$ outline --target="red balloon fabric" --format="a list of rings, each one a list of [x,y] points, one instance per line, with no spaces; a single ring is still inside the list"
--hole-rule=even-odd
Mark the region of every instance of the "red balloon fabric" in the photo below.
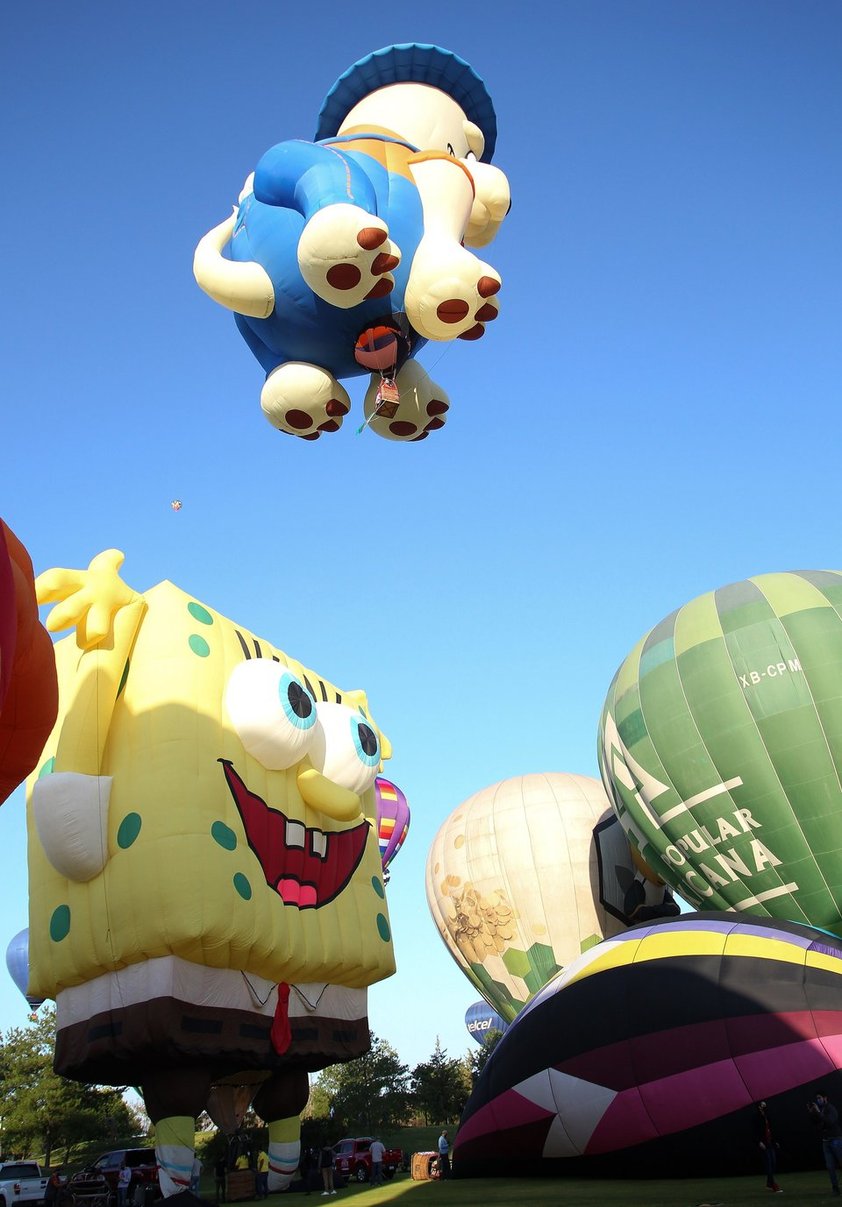
[[[26,549],[4,522],[0,519],[0,804],[4,801],[34,768],[56,719],[58,695],[55,659],[51,638],[39,620],[32,563]]]

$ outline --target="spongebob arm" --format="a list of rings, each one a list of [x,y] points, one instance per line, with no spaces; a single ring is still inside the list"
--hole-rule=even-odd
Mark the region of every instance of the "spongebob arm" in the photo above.
[[[101,775],[103,755],[121,679],[146,609],[144,598],[120,581],[118,571],[125,557],[118,550],[108,550],[95,557],[86,571],[56,569],[45,572],[35,581],[38,603],[56,603],[47,620],[47,628],[54,632],[75,625],[77,645],[82,652],[72,682],[62,684],[61,720],[53,773],[38,780],[33,788],[33,811],[38,832],[47,856],[59,872],[74,880],[87,881],[100,872],[107,861],[107,814],[111,779]]]
[[[98,775],[121,679],[146,609],[144,598],[121,581],[118,572],[125,556],[118,550],[107,550],[93,559],[86,571],[54,569],[41,574],[36,581],[38,603],[57,603],[47,618],[46,626],[52,633],[75,625],[77,644],[83,652],[77,665],[77,675],[62,710],[63,718],[56,757],[56,770]]]

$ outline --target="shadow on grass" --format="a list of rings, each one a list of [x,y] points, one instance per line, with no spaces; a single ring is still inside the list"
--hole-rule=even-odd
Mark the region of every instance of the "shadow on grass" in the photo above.
[[[699,1179],[637,1180],[516,1179],[512,1178],[462,1179],[447,1181],[415,1182],[406,1174],[400,1174],[383,1187],[351,1184],[336,1193],[334,1201],[353,1198],[357,1207],[369,1207],[399,1202],[405,1207],[492,1207],[497,1204],[515,1207],[655,1207],[732,1207],[769,1201],[800,1205],[836,1204],[841,1200],[832,1197],[827,1172],[821,1171],[780,1176],[783,1196],[772,1196],[766,1190],[762,1171],[753,1177]],[[282,1195],[271,1195],[269,1202],[279,1207],[286,1203],[307,1201],[303,1192],[288,1192]],[[312,1192],[311,1199],[320,1198],[319,1192]]]

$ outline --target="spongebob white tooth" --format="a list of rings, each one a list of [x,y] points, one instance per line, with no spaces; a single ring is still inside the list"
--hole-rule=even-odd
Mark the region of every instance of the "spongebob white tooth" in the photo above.
[[[287,821],[286,826],[286,843],[289,848],[304,848],[306,829],[301,822]]]

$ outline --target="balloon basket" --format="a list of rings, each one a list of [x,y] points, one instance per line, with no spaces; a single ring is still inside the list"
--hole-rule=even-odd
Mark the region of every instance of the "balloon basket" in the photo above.
[[[412,1180],[436,1180],[439,1176],[438,1155],[434,1152],[419,1152],[412,1155],[410,1172]]]

